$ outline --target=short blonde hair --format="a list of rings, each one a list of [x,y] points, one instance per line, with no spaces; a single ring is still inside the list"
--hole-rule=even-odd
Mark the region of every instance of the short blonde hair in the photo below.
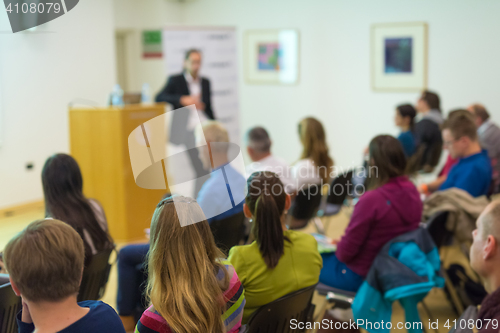
[[[229,143],[229,136],[227,131],[223,124],[217,121],[211,120],[204,122],[196,128],[196,132],[195,135],[198,140],[204,134],[207,144],[212,142],[217,143]],[[210,148],[214,151],[218,150],[222,152],[226,152],[228,145],[215,145]],[[218,148],[224,148],[222,149],[216,149]]]
[[[56,302],[78,293],[84,265],[84,247],[83,240],[75,230],[66,223],[53,219],[36,220],[8,242],[4,252],[4,262],[12,280],[25,298],[33,302],[48,301]]]

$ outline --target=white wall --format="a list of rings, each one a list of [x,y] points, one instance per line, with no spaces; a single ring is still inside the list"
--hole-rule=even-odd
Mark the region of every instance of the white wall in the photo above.
[[[34,32],[23,32],[12,34],[6,11],[0,11],[0,81],[2,97],[3,127],[3,142],[0,148],[0,208],[43,199],[40,177],[42,167],[45,160],[50,154],[69,151],[68,115],[68,103],[77,98],[90,100],[102,105],[106,104],[107,96],[115,81],[114,29],[112,0],[87,0],[79,2],[76,7],[63,16],[40,27]],[[34,162],[34,170],[28,171],[25,167],[26,162]]]
[[[292,162],[298,158],[297,122],[304,117],[312,114],[322,120],[326,127],[331,152],[337,163],[346,167],[359,163],[362,150],[373,136],[379,133],[398,133],[393,124],[394,107],[401,102],[415,102],[418,93],[374,93],[370,86],[370,25],[374,23],[424,21],[429,24],[429,87],[439,92],[445,110],[479,101],[489,108],[495,121],[500,122],[500,101],[496,96],[500,90],[500,46],[498,42],[500,0],[444,0],[439,1],[361,0],[352,1],[340,0],[197,0],[183,4],[165,0],[83,0],[68,14],[45,25],[40,30],[55,33],[36,33],[0,34],[0,77],[4,123],[3,144],[0,148],[0,207],[41,199],[40,172],[45,158],[51,153],[68,150],[67,103],[75,97],[87,98],[104,104],[106,96],[115,80],[114,29],[130,29],[136,33],[135,83],[138,90],[143,82],[150,82],[154,94],[165,81],[163,61],[140,59],[140,30],[156,29],[168,24],[236,26],[239,34],[241,130],[245,130],[257,124],[267,127],[272,135],[275,153]],[[300,32],[300,83],[295,86],[251,85],[243,81],[243,32],[249,29],[270,29],[274,28],[297,28]],[[0,31],[10,31],[6,12],[0,12]],[[24,164],[29,161],[35,161],[35,170],[27,172]]]
[[[500,90],[500,46],[498,42],[500,2],[493,0],[478,1],[450,0],[433,1],[367,0],[348,1],[342,0],[272,0],[235,1],[231,0],[199,0],[186,5],[185,23],[195,25],[230,25],[238,27],[240,39],[240,55],[243,51],[243,32],[249,29],[295,28],[300,31],[300,83],[296,86],[251,85],[244,82],[242,57],[240,56],[240,69],[241,123],[243,131],[256,124],[260,124],[268,128],[273,138],[275,152],[293,163],[300,154],[297,136],[297,123],[303,117],[312,115],[321,119],[326,127],[330,151],[337,164],[347,167],[360,163],[362,150],[373,136],[380,133],[398,133],[393,124],[394,107],[401,102],[413,102],[417,99],[418,93],[376,93],[371,90],[370,75],[370,25],[374,23],[424,21],[429,24],[429,88],[440,93],[444,111],[476,101],[484,103],[491,111],[495,120],[500,122],[500,101],[497,97]]]
[[[183,4],[177,2],[162,0],[114,0],[115,29],[129,33],[127,40],[129,51],[127,55],[129,82],[129,91],[141,92],[142,83],[149,83],[151,90],[152,97],[163,87],[166,81],[164,59],[162,58],[142,58],[142,30],[159,30],[167,24],[173,25],[182,24],[185,7]]]

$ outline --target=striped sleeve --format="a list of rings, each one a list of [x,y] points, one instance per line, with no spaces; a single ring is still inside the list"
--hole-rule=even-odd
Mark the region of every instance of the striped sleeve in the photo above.
[[[226,268],[229,275],[229,286],[224,293],[224,298],[226,302],[225,312],[223,313],[222,317],[225,326],[228,333],[238,332],[241,326],[241,322],[243,314],[243,310],[245,305],[245,299],[243,286],[240,281],[236,272],[233,266],[225,264]]]
[[[152,306],[146,310],[142,315],[139,321],[136,326],[135,333],[172,333],[168,325],[161,315],[154,311]]]

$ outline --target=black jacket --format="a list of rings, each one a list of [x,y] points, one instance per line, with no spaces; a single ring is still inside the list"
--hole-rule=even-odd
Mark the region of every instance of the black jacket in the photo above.
[[[417,146],[417,154],[420,155],[420,167],[427,166],[434,168],[439,162],[442,150],[443,142],[440,128],[437,123],[429,119],[424,118],[415,124],[414,132],[415,134]]]
[[[156,102],[166,102],[171,104],[174,110],[183,107],[180,103],[181,96],[190,95],[188,85],[183,72],[182,74],[170,76],[165,86],[156,96]],[[175,144],[185,144],[185,136],[189,113],[185,112],[174,112],[171,124],[170,141]],[[201,97],[202,101],[205,105],[205,109],[204,112],[209,119],[215,119],[211,105],[211,98],[210,81],[205,78],[201,78]]]

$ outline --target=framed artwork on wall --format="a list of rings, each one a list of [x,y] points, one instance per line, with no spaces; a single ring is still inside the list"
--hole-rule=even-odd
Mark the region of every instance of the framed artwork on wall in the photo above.
[[[244,56],[245,78],[248,83],[259,84],[282,84],[286,85],[297,84],[299,79],[299,34],[297,30],[291,29],[279,29],[277,30],[251,30],[245,32],[244,41]]]
[[[420,22],[412,23],[373,24],[371,28],[371,77],[373,90],[378,91],[399,91],[403,92],[416,91],[421,91],[427,88],[427,39],[428,27],[426,23]]]

